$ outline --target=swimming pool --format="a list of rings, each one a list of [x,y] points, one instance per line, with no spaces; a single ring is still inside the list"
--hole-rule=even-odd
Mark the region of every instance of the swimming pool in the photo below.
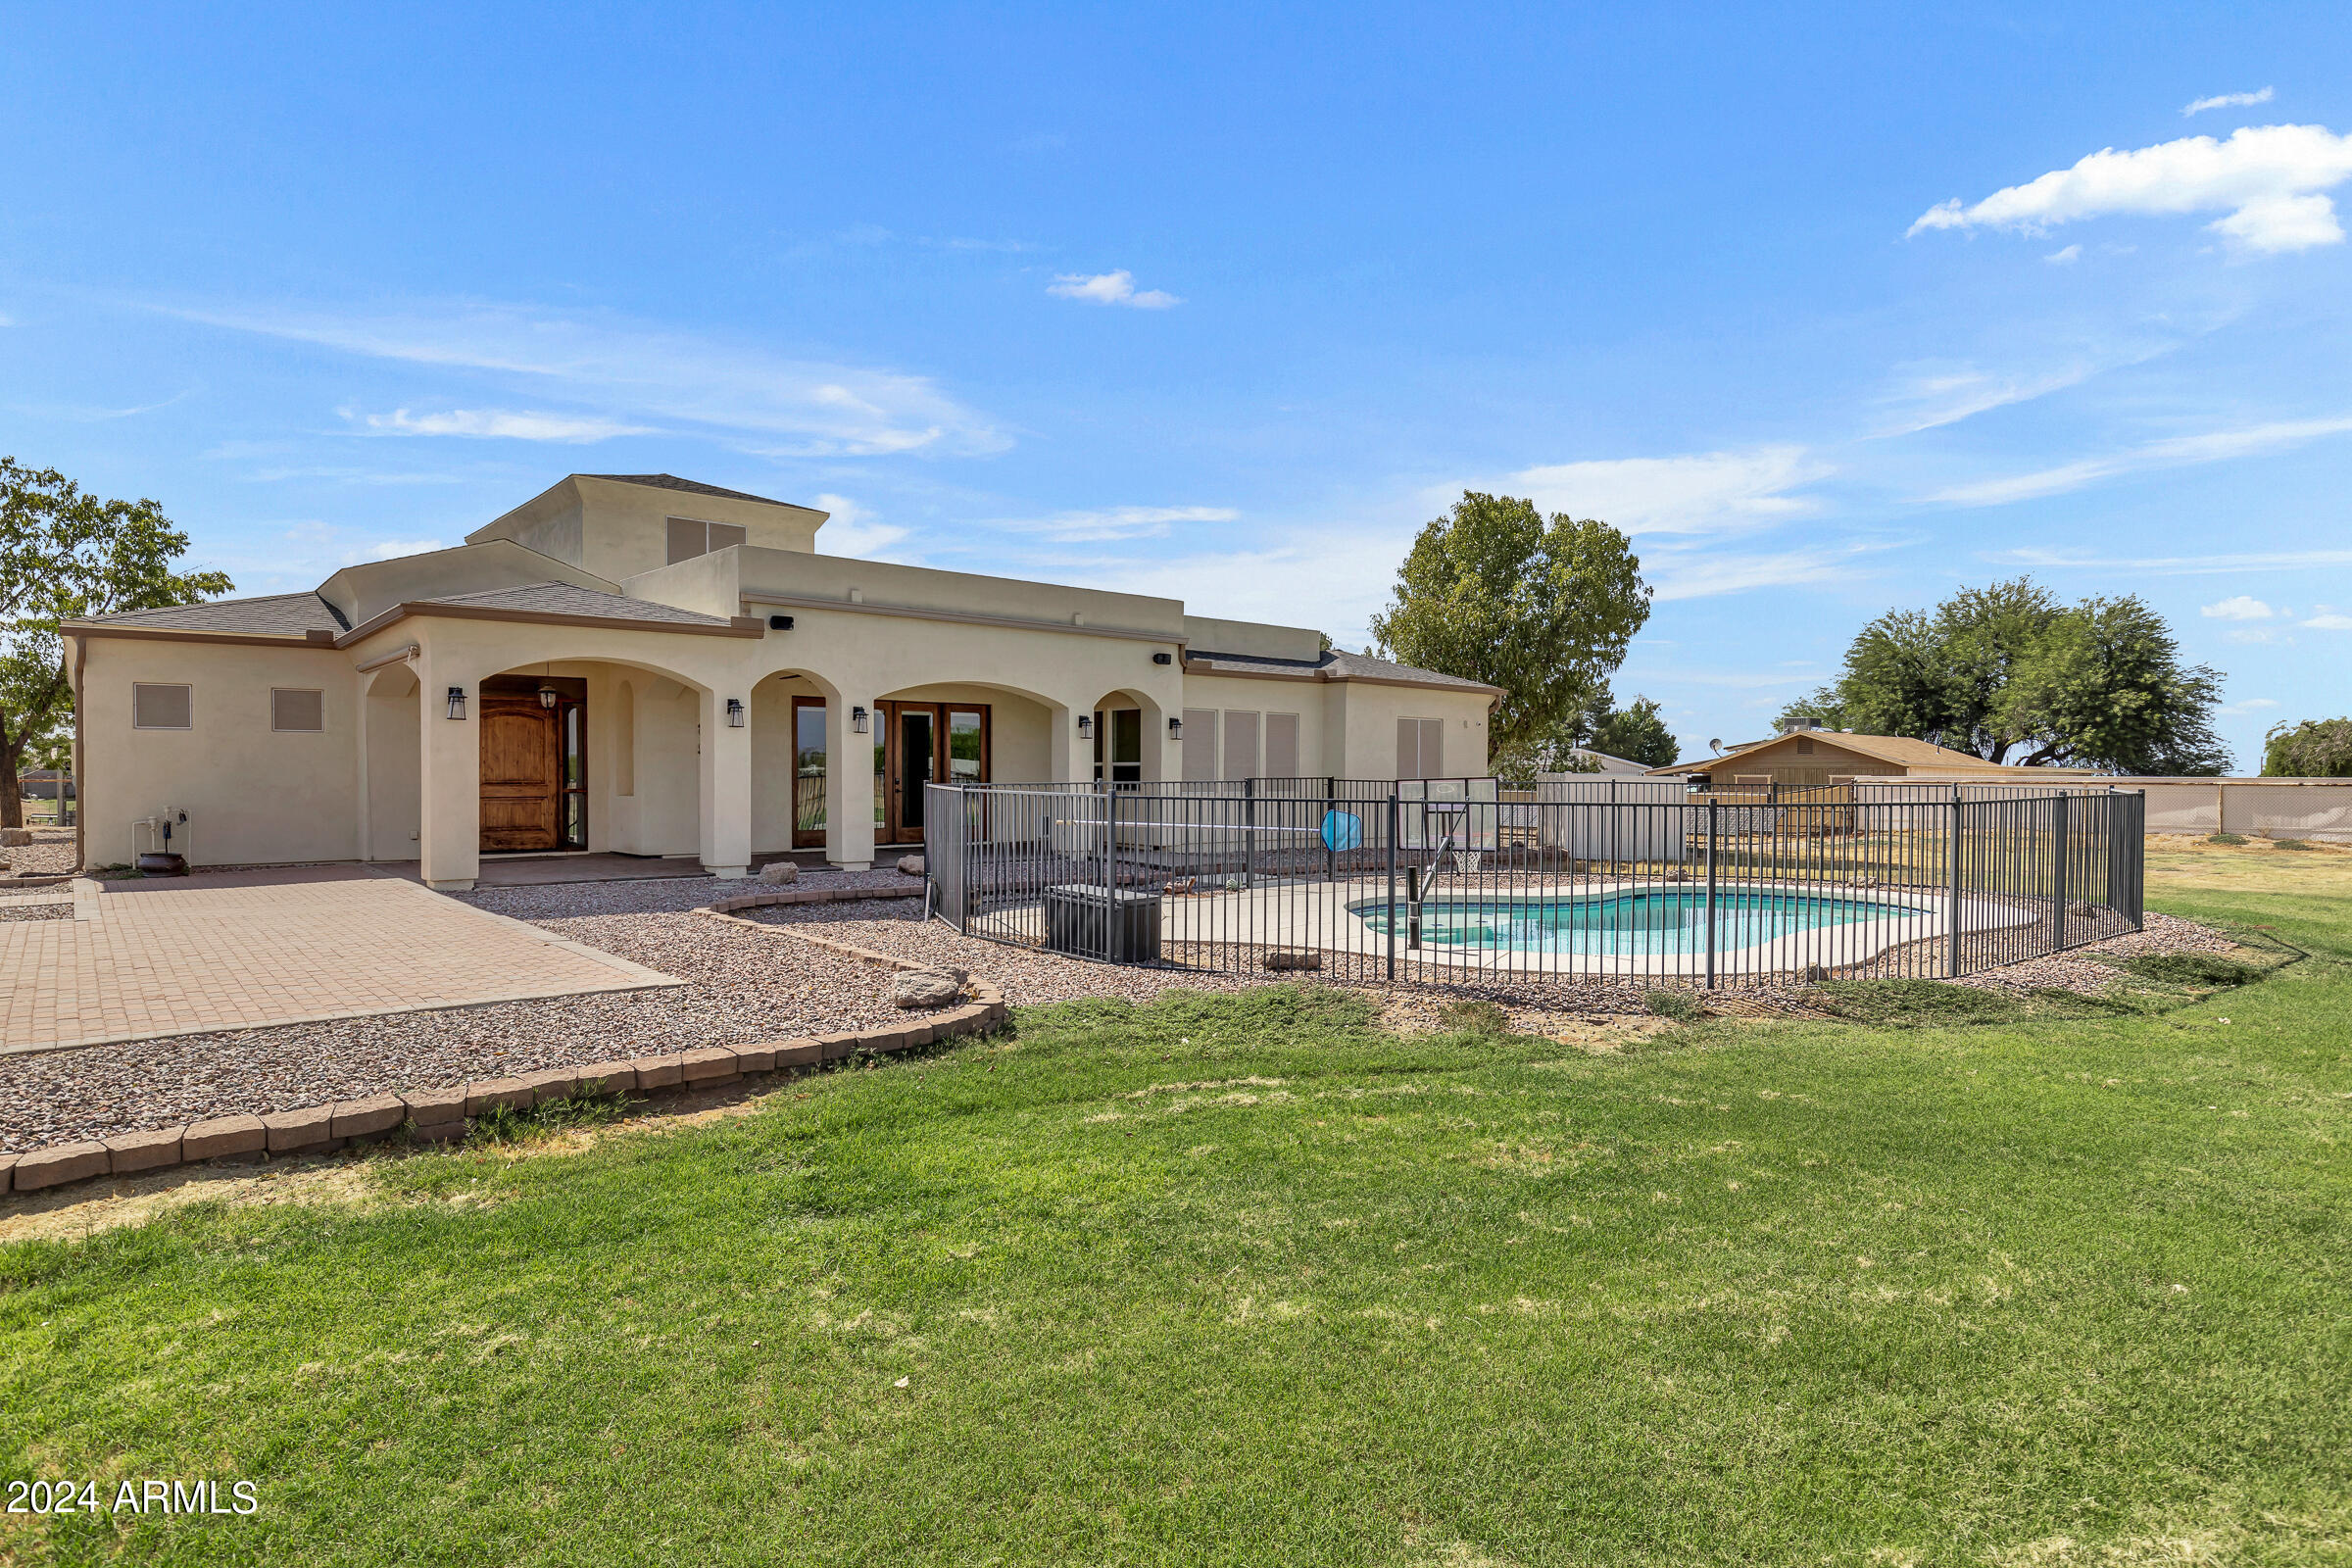
[[[1653,888],[1579,898],[1483,901],[1428,900],[1421,907],[1421,943],[1425,948],[1614,956],[1703,953],[1706,948],[1706,895],[1702,888]],[[1716,949],[1725,951],[1747,948],[1810,931],[1919,916],[1923,911],[1910,904],[1864,898],[1796,895],[1720,888],[1715,898]],[[1357,900],[1348,907],[1374,935],[1404,935],[1410,911],[1401,900],[1393,906],[1385,900]]]

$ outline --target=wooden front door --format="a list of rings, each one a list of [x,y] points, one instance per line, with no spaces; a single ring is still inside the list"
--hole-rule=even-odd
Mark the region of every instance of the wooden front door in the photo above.
[[[885,743],[876,749],[880,771],[877,778],[877,832],[879,844],[919,844],[925,842],[924,788],[928,783],[986,782],[991,775],[990,707],[976,704],[889,702],[881,703]]]
[[[585,681],[575,678],[492,677],[480,686],[480,850],[487,854],[585,848],[584,709]],[[552,704],[542,697],[542,689],[554,695]]]

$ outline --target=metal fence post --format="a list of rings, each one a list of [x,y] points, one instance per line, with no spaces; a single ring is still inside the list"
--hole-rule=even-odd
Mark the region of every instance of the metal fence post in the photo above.
[[[1244,878],[1246,886],[1254,886],[1254,857],[1256,816],[1255,778],[1244,779]]]
[[[2053,797],[2051,952],[2056,953],[2065,949],[2065,919],[2068,895],[2069,797],[2061,791]]]
[[[1716,925],[1717,900],[1717,856],[1720,803],[1711,797],[1708,802],[1708,833],[1706,853],[1705,922],[1705,988],[1711,990],[1716,988],[1717,942]]]
[[[1393,788],[1388,800],[1386,859],[1387,863],[1387,978],[1394,982],[1396,972],[1396,853],[1400,812],[1398,796]]]
[[[1118,793],[1114,786],[1105,798],[1105,843],[1103,868],[1104,886],[1102,926],[1102,956],[1106,959],[1111,958],[1113,950],[1112,933],[1115,928],[1117,807]]]
[[[1324,799],[1325,809],[1320,826],[1325,849],[1326,881],[1336,881],[1336,851],[1335,840],[1339,837],[1333,818],[1336,811],[1336,778],[1326,775],[1326,789]]]
[[[1960,785],[1954,784],[1951,789],[1948,816],[1947,978],[1957,979],[1962,974],[1961,942],[1962,906],[1961,901],[1963,809]]]

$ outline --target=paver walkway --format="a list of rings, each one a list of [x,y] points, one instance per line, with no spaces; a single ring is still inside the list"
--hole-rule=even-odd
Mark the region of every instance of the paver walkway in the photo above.
[[[75,918],[0,921],[0,1054],[195,1032],[680,984],[669,976],[394,878],[347,866],[197,874],[181,879],[74,885]]]

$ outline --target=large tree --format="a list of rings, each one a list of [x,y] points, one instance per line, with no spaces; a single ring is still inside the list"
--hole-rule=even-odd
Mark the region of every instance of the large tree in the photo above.
[[[60,761],[72,717],[72,679],[59,630],[60,621],[91,615],[191,603],[233,590],[230,579],[220,571],[178,572],[173,565],[189,545],[188,536],[170,523],[155,501],[100,500],[53,469],[33,469],[0,457],[0,825],[23,826],[21,769]]]
[[[1606,523],[1555,514],[1547,519],[1527,500],[1467,492],[1448,514],[1425,525],[1398,570],[1393,603],[1370,622],[1382,653],[1410,664],[1491,684],[1504,691],[1490,722],[1490,751],[1496,758],[1534,761],[1583,738],[1608,710],[1608,679],[1649,612],[1650,595],[1626,536]]]
[[[1893,611],[1865,626],[1846,651],[1842,678],[1783,710],[1780,723],[1806,722],[1925,739],[1997,762],[2085,766],[2127,773],[2210,774],[2224,770],[2230,759],[2211,724],[2223,678],[2211,667],[2182,665],[2177,642],[2163,618],[2136,597],[2094,598],[2067,607],[2027,577],[1982,589],[1963,589],[1933,612]]]
[[[2322,720],[2306,720],[2291,726],[2281,722],[2267,732],[2263,768],[2264,776],[2304,777],[2352,777],[2352,717]]]

